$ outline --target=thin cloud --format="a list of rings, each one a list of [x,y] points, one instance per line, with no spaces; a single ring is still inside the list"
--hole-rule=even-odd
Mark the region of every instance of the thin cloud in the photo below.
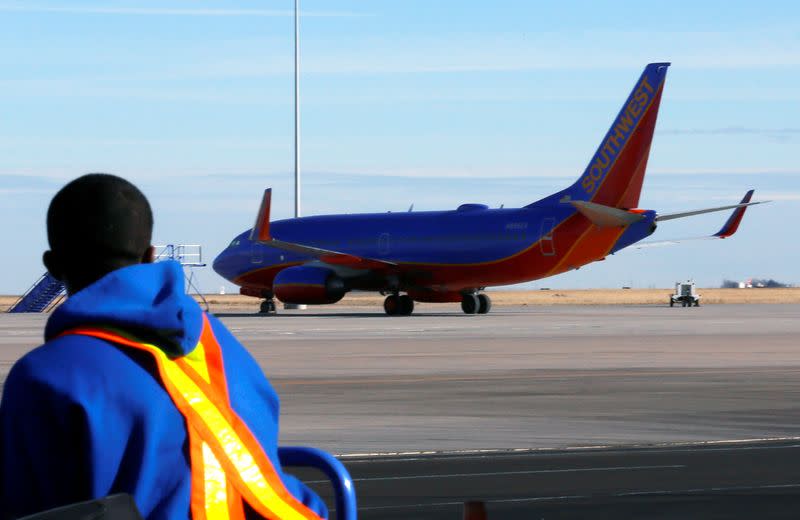
[[[697,128],[691,129],[673,129],[661,130],[657,133],[665,135],[754,135],[777,136],[791,136],[800,134],[800,128],[779,128],[773,129],[750,127],[732,126],[728,127],[701,129]]]
[[[61,7],[26,5],[0,5],[0,11],[12,12],[37,13],[86,14],[113,15],[166,16],[224,17],[256,16],[261,17],[289,17],[294,15],[293,10],[249,9],[234,9],[226,8],[222,9],[206,8],[120,7],[89,7],[73,6]],[[301,11],[300,16],[305,17],[359,17],[368,15],[361,13],[326,11]]]
[[[800,170],[794,169],[772,168],[745,168],[708,168],[704,169],[690,168],[686,169],[672,168],[658,168],[648,169],[647,174],[660,176],[681,175],[699,176],[700,175],[764,175],[769,174],[776,175],[799,176]]]
[[[761,198],[766,200],[775,201],[789,201],[796,202],[800,201],[800,193],[796,192],[761,192]]]
[[[9,196],[29,194],[52,193],[57,189],[63,185],[62,181],[48,176],[38,175],[4,174],[0,173],[0,195]]]

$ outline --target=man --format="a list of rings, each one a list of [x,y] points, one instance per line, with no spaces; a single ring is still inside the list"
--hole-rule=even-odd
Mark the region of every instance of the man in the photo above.
[[[69,298],[50,316],[45,331],[45,344],[20,359],[9,373],[0,405],[0,517],[13,518],[72,503],[122,492],[131,494],[145,519],[214,518],[326,518],[325,505],[297,479],[282,473],[277,455],[278,398],[253,358],[218,320],[207,314],[184,292],[183,271],[176,262],[153,263],[151,208],[143,194],[129,182],[113,175],[89,174],[70,182],[52,199],[46,219],[50,249],[42,257],[49,273],[65,283]]]

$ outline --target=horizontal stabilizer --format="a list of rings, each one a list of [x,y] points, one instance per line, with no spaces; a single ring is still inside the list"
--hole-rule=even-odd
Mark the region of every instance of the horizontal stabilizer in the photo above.
[[[586,201],[571,201],[571,204],[575,207],[594,224],[599,227],[625,227],[645,219],[643,215],[604,205]]]

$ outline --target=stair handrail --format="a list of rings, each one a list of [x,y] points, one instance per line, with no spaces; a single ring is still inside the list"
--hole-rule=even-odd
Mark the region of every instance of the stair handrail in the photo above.
[[[177,261],[184,267],[205,267],[206,265],[202,260],[202,245],[198,244],[165,244],[163,245],[154,245],[156,254],[155,261],[161,261],[169,259]]]
[[[54,298],[52,302],[42,311],[45,312],[52,312],[57,306],[61,304],[66,297],[66,293],[63,287],[60,294]]]

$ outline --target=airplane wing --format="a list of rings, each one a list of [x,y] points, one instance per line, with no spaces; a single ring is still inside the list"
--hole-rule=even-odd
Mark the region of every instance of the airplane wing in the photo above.
[[[746,210],[748,206],[765,203],[770,201],[761,201],[751,202],[751,200],[754,190],[750,189],[745,195],[739,204],[705,209],[696,210],[685,212],[660,215],[656,216],[656,221],[670,220],[680,218],[701,214],[729,209],[735,209],[726,222],[718,232],[707,236],[693,237],[671,240],[644,242],[632,245],[631,247],[636,249],[674,245],[685,241],[722,239],[727,238],[735,234],[744,216]]]
[[[276,248],[292,252],[311,256],[327,264],[342,266],[359,269],[384,269],[397,266],[397,264],[383,260],[367,258],[350,254],[292,242],[284,241],[271,237],[270,230],[271,188],[265,190],[261,206],[254,226],[250,235],[250,240]]]

